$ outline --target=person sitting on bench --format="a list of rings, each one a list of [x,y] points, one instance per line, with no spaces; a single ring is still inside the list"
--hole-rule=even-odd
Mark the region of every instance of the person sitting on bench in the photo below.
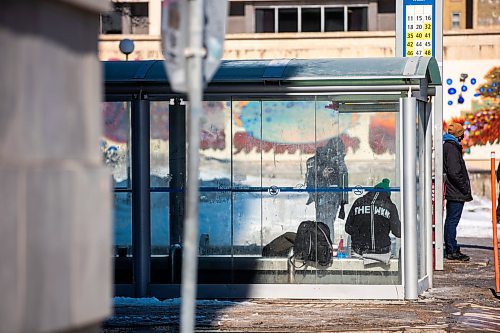
[[[381,262],[388,264],[391,254],[391,245],[390,232],[399,239],[401,236],[401,223],[396,205],[390,200],[389,179],[385,178],[378,184],[374,187],[382,191],[377,191],[369,192],[356,200],[353,204],[348,215],[345,226],[345,230],[351,237],[351,246],[353,253],[353,257],[362,257],[365,261],[365,265],[370,263]]]

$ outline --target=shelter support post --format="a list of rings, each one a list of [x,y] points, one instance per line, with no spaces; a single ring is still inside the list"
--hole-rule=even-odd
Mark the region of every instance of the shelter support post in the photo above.
[[[432,105],[429,101],[425,106],[423,127],[424,127],[425,142],[424,151],[424,184],[423,188],[424,194],[424,204],[425,238],[426,260],[426,272],[429,278],[429,287],[432,288],[433,284],[433,265],[434,261],[433,254],[433,240],[432,211],[432,128],[431,115]]]
[[[183,224],[185,211],[185,203],[186,167],[186,106],[181,103],[180,98],[175,98],[173,102],[169,107],[169,131],[170,135],[169,146],[169,163],[171,179],[169,185],[173,190],[170,194],[169,198],[170,206],[170,218],[169,222],[170,230],[170,245],[174,246],[182,243]]]
[[[135,135],[131,135],[132,157],[132,240],[133,264],[133,275],[134,291],[135,297],[144,297],[148,295],[148,289],[150,281],[150,262],[151,244],[150,221],[150,176],[149,172],[150,168],[150,119],[149,100],[145,99],[141,96],[137,95],[134,99],[132,105],[131,127],[132,131]]]
[[[402,191],[403,203],[404,237],[404,279],[405,299],[412,300],[417,299],[418,295],[418,261],[417,241],[418,237],[417,232],[417,211],[416,196],[417,192],[416,181],[417,144],[416,139],[416,121],[417,117],[416,98],[412,97],[407,97],[403,99],[403,161],[403,171],[402,175],[403,193]]]
[[[436,87],[436,95],[434,98],[434,111],[432,115],[433,116],[434,136],[434,192],[434,239],[435,245],[434,249],[435,267],[436,270],[443,270],[443,245],[444,241],[443,236],[443,200],[444,196],[443,175],[443,148],[442,137],[443,115],[443,110],[442,106],[443,102],[442,87]]]

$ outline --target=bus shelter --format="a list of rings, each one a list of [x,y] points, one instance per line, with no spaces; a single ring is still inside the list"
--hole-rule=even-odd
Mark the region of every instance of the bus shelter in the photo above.
[[[408,58],[237,60],[223,61],[215,76],[205,90],[200,135],[200,176],[198,298],[410,299],[414,299],[432,285],[432,142],[431,105],[436,85],[442,84],[435,58],[412,57]],[[180,297],[183,219],[188,208],[185,204],[187,125],[189,101],[185,95],[171,91],[162,61],[132,61],[128,62],[104,62],[105,98],[102,108],[105,129],[101,144],[102,156],[112,172],[114,196],[115,293],[119,296]],[[329,228],[333,256],[325,267],[302,261],[294,255],[294,243],[299,224],[307,220],[324,222]],[[359,233],[371,233],[374,247],[380,233],[387,241],[375,257],[358,249]],[[354,237],[350,216],[368,212],[372,222]],[[392,203],[396,211],[361,203],[363,197],[383,196]],[[394,218],[390,229],[377,224],[376,215]],[[394,229],[399,222],[400,232]]]

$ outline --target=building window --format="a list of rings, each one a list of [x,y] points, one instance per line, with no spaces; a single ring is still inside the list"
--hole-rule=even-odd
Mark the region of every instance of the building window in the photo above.
[[[345,30],[344,21],[345,18],[344,13],[344,8],[342,7],[334,7],[332,8],[326,8],[324,9],[325,13],[325,24],[324,31],[328,32],[339,31],[343,31]]]
[[[278,8],[278,32],[298,32],[298,8]]]
[[[122,17],[121,13],[117,12],[107,12],[109,13],[104,13],[100,15],[100,33],[103,34],[121,34],[122,32]]]
[[[321,8],[301,8],[301,32],[321,32]]]
[[[245,12],[245,3],[241,2],[230,2],[229,5],[229,16],[244,16]]]
[[[364,31],[368,30],[368,7],[364,5],[359,6],[286,6],[258,7],[255,12],[255,32],[259,33],[268,32],[320,32],[343,31]]]
[[[378,13],[383,14],[381,13],[390,14],[388,13],[392,14],[396,13],[396,1],[392,0],[379,0],[378,3]]]
[[[455,30],[461,28],[461,13],[457,12],[453,12],[451,18],[451,28]]]
[[[100,16],[100,34],[149,34],[149,16],[148,12],[149,10],[147,2],[115,2],[113,5],[113,10],[109,12],[103,13]]]
[[[348,31],[367,31],[367,7],[349,7],[348,10]]]
[[[255,14],[256,18],[256,33],[276,32],[275,31],[275,20],[274,9],[257,9]]]

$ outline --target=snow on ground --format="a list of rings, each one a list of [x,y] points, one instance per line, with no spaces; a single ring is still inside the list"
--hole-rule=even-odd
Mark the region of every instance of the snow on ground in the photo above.
[[[180,306],[181,302],[181,298],[168,299],[161,301],[154,297],[146,298],[140,298],[118,297],[114,297],[113,300],[114,306]],[[196,300],[196,305],[216,305],[223,306],[246,305],[254,305],[254,303],[249,302],[245,301],[241,302],[226,301],[222,301],[215,299],[213,300]]]
[[[490,199],[475,196],[473,201],[465,204],[463,213],[457,229],[457,237],[467,237],[490,238],[492,237],[492,216],[491,211],[492,207]],[[443,220],[445,217],[446,211],[443,214]]]

